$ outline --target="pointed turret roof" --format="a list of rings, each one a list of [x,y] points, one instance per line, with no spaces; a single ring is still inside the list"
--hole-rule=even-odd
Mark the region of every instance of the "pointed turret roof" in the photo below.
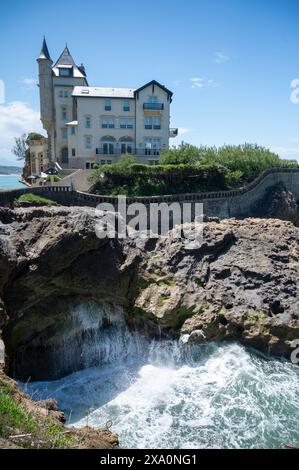
[[[74,78],[84,78],[87,85],[86,72],[84,66],[82,66],[78,67],[75,62],[69,50],[67,45],[66,45],[60,56],[52,69],[55,76],[57,77],[61,76],[60,73],[60,69],[63,68],[68,68],[72,70],[70,75]]]
[[[44,35],[41,51],[39,56],[38,59],[41,59],[52,60],[50,56],[46,41],[45,37]]]
[[[67,46],[67,44],[60,56],[55,65],[55,67],[59,65],[74,66],[76,65],[74,60]]]

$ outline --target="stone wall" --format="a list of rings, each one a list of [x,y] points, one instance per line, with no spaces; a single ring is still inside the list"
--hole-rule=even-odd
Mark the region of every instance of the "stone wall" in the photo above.
[[[209,216],[223,218],[239,218],[251,216],[256,210],[262,202],[264,198],[270,190],[280,184],[283,184],[294,196],[296,200],[299,200],[299,169],[273,169],[264,173],[257,179],[249,185],[239,190],[189,194],[149,197],[143,197],[127,198],[127,204],[138,202],[148,206],[151,203],[160,203],[164,202],[169,203],[178,202],[182,204],[186,202],[195,203],[204,203],[204,213]],[[107,202],[117,206],[117,197],[102,196],[94,195],[82,192],[76,192],[75,200],[78,205],[95,207],[97,204]]]
[[[290,168],[286,169],[278,169],[268,170],[252,183],[245,187],[238,190],[215,192],[174,195],[165,196],[143,197],[127,198],[127,204],[138,202],[147,205],[154,203],[160,203],[164,202],[169,203],[178,202],[182,204],[186,202],[195,203],[204,203],[204,213],[207,215],[222,218],[241,218],[253,215],[269,191],[279,184],[283,184],[287,190],[294,194],[295,200],[299,200],[299,169]],[[112,203],[116,208],[118,201],[116,197],[103,196],[76,191],[72,191],[70,187],[66,186],[45,186],[47,187],[28,188],[6,191],[0,191],[0,206],[10,206],[14,199],[27,192],[31,192],[56,201],[65,205],[74,205],[95,207],[99,204],[105,202]]]
[[[0,207],[11,207],[15,199],[26,193],[31,193],[47,198],[64,205],[73,205],[75,201],[74,197],[75,193],[71,191],[70,187],[56,186],[47,186],[35,187],[29,188],[24,186],[24,188],[4,191],[0,191]]]

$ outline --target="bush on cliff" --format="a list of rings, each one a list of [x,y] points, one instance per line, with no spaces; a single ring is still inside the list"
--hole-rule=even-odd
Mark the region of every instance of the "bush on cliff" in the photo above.
[[[158,165],[135,164],[133,156],[123,156],[119,162],[111,165],[97,165],[90,180],[93,185],[92,192],[114,195],[123,194],[129,196],[145,196],[225,190],[243,186],[254,180],[264,171],[276,167],[298,167],[298,162],[279,159],[278,155],[265,148],[255,145],[246,144],[241,146],[224,146],[219,148],[213,147],[197,147],[183,143],[177,148],[163,151]]]
[[[244,145],[235,146],[233,145],[226,145],[219,148],[213,147],[196,147],[183,143],[177,148],[163,151],[160,159],[160,163],[165,164],[176,165],[180,163],[196,165],[222,164],[229,172],[227,175],[229,184],[230,180],[230,175],[234,173],[234,179],[237,181],[241,179],[248,182],[256,178],[264,171],[270,168],[277,167],[290,167],[299,166],[296,161],[285,160],[281,159],[278,155],[268,149],[258,145],[245,143]]]
[[[188,193],[197,192],[200,187],[202,191],[215,190],[222,190],[226,188],[226,169],[220,165],[172,165],[159,165],[151,166],[139,164],[133,164],[126,167],[122,167],[117,164],[103,166],[96,168],[92,175],[91,180],[93,184],[92,192],[96,192],[113,195],[122,194],[129,196],[147,196],[169,194]]]

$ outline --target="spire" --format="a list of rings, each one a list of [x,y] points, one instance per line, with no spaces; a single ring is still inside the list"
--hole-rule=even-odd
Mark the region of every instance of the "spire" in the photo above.
[[[37,58],[40,59],[52,60],[50,56],[46,41],[46,40],[44,35],[42,47],[39,57]]]
[[[60,65],[67,65],[74,66],[76,65],[72,56],[67,46],[68,45],[66,45],[62,53],[56,63],[55,66]]]

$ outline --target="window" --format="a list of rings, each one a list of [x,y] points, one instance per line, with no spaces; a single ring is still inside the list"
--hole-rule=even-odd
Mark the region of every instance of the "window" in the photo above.
[[[144,103],[143,108],[146,110],[164,110],[164,103],[160,103],[158,102],[158,98],[154,96],[152,96],[148,98],[148,102]]]
[[[60,68],[59,71],[59,75],[63,77],[67,77],[71,76],[71,69],[69,68]]]
[[[64,98],[68,98],[69,96],[69,95],[68,91],[64,91]]]
[[[122,144],[121,142],[121,154],[132,154],[133,152],[132,143],[123,142]]]
[[[154,117],[153,120],[153,127],[156,131],[157,130],[161,129],[161,118],[159,117]]]
[[[123,106],[123,111],[128,112],[130,111],[130,104],[129,100],[125,100]]]
[[[104,143],[103,146],[103,154],[106,155],[113,155],[114,153],[114,144],[110,143]]]
[[[132,129],[133,127],[133,120],[131,119],[121,119],[120,122],[120,128],[123,129]]]
[[[59,97],[62,98],[63,98],[63,90],[60,90],[59,93]]]
[[[67,138],[67,128],[63,128],[62,131],[62,139],[66,140]]]
[[[72,157],[75,157],[76,155],[76,149],[74,148],[72,148],[71,153],[72,153]]]
[[[63,121],[67,121],[68,117],[67,112],[67,108],[66,106],[62,106],[62,119]]]
[[[160,155],[161,143],[160,139],[156,138],[152,139],[151,138],[147,138],[144,143],[145,151],[145,155],[155,156],[159,156]]]
[[[76,129],[73,125],[71,128],[71,135],[76,135]]]
[[[111,105],[111,101],[110,99],[106,99],[105,102],[105,111],[111,111],[112,107]]]
[[[152,129],[153,125],[152,118],[150,117],[146,117],[144,121],[144,125],[145,129]]]
[[[91,118],[90,116],[85,116],[85,127],[86,129],[90,129],[92,127]]]
[[[161,140],[159,138],[155,138],[153,139],[152,140],[152,145],[154,149],[159,149],[160,151],[161,145]]]
[[[113,119],[109,120],[103,120],[102,123],[102,128],[108,128],[113,129],[115,127],[115,123]]]
[[[85,149],[92,149],[92,136],[85,136]]]

